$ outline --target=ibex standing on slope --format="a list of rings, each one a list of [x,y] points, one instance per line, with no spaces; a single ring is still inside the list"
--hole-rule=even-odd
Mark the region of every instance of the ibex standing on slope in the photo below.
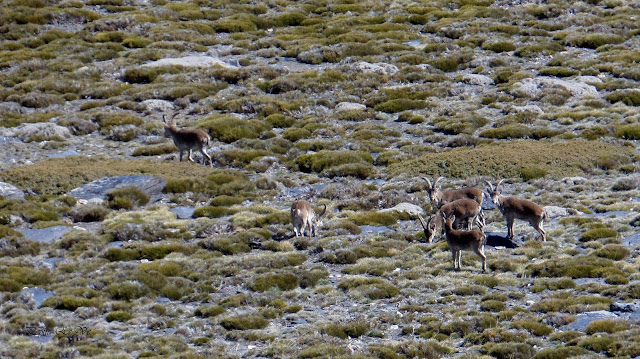
[[[486,236],[482,230],[473,230],[469,231],[463,230],[456,230],[452,228],[452,225],[455,220],[455,216],[445,218],[445,227],[444,225],[446,240],[451,250],[455,269],[460,270],[461,268],[461,254],[463,250],[473,250],[482,260],[482,268],[483,274],[486,270],[486,256],[484,250],[486,242]]]
[[[469,199],[460,199],[443,205],[437,213],[429,218],[426,224],[424,220],[419,214],[419,218],[425,233],[428,242],[431,243],[437,232],[437,231],[441,229],[445,218],[452,216],[455,216],[456,220],[453,224],[453,228],[458,228],[461,222],[466,222],[466,229],[471,231],[474,221],[482,229],[484,226],[484,215],[481,207],[476,201]]]
[[[438,209],[445,204],[460,199],[471,199],[476,201],[481,206],[484,198],[483,191],[475,187],[467,187],[460,189],[450,189],[442,191],[438,185],[439,181],[444,177],[440,177],[432,184],[428,178],[424,177],[422,178],[428,184],[427,192],[430,199]]]
[[[488,185],[487,191],[493,203],[498,207],[505,218],[507,223],[507,227],[508,231],[507,238],[512,239],[514,235],[513,230],[514,221],[516,218],[527,221],[532,227],[538,231],[546,243],[546,234],[543,228],[543,222],[547,217],[544,209],[540,206],[528,200],[500,195],[499,188],[503,180],[502,178],[494,187],[489,181],[485,181]]]
[[[188,151],[188,157],[189,161],[194,162],[192,158],[192,149],[197,149],[203,154],[203,161],[206,166],[206,162],[205,158],[209,160],[212,168],[213,164],[211,157],[207,154],[205,150],[209,145],[211,138],[205,131],[198,129],[178,129],[171,119],[168,124],[164,114],[163,119],[165,134],[165,136],[172,137],[173,140],[180,153],[179,158],[182,162],[183,153],[184,149]]]
[[[300,236],[304,236],[304,231],[307,226],[309,227],[308,232],[310,238],[317,234],[317,227],[322,225],[321,217],[326,213],[326,203],[320,214],[316,216],[316,214],[310,203],[304,200],[298,200],[293,203],[290,211],[291,215],[291,219],[296,237]]]

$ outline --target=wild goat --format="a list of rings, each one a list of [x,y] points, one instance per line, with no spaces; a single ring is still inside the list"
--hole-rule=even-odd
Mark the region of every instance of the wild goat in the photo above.
[[[326,203],[323,209],[317,217],[316,214],[310,203],[304,200],[298,200],[293,203],[290,211],[291,219],[296,237],[300,236],[304,236],[304,231],[307,226],[309,227],[308,233],[310,238],[317,234],[317,228],[322,225],[322,216],[326,213]]]
[[[476,201],[469,199],[461,199],[443,205],[437,213],[429,218],[426,224],[424,220],[419,214],[419,218],[425,233],[428,242],[431,243],[436,234],[442,227],[444,218],[454,215],[456,219],[455,223],[453,225],[454,228],[459,228],[461,222],[465,222],[467,230],[471,230],[474,222],[476,222],[480,228],[484,228],[484,215],[481,207]]]
[[[500,195],[499,188],[503,180],[502,178],[494,187],[489,181],[485,181],[488,185],[487,192],[492,201],[499,209],[505,218],[507,223],[507,227],[508,231],[507,238],[512,239],[514,235],[513,230],[514,221],[516,218],[527,221],[534,229],[539,232],[546,243],[546,234],[543,228],[543,222],[547,217],[544,209],[540,206],[528,200]]]
[[[194,162],[192,158],[192,149],[197,149],[202,153],[205,166],[206,162],[205,158],[209,160],[212,168],[213,164],[211,157],[206,153],[205,149],[209,146],[211,139],[209,135],[205,131],[198,129],[178,129],[171,119],[168,124],[164,114],[163,117],[164,129],[165,131],[165,136],[172,137],[174,143],[180,152],[179,158],[182,162],[183,153],[184,149],[188,151],[188,157],[189,161]]]
[[[467,187],[459,189],[449,189],[444,191],[440,190],[439,181],[444,177],[440,177],[432,184],[428,178],[424,177],[422,178],[428,183],[427,192],[430,199],[438,209],[445,204],[460,199],[471,199],[475,201],[481,206],[484,198],[483,191],[475,187]]]
[[[484,248],[486,243],[486,236],[482,230],[458,230],[451,228],[455,220],[455,216],[450,216],[445,219],[445,227],[444,225],[446,240],[451,250],[455,269],[460,270],[461,268],[461,254],[463,250],[472,250],[479,256],[482,258],[482,268],[483,274],[486,270],[486,256],[484,252]]]

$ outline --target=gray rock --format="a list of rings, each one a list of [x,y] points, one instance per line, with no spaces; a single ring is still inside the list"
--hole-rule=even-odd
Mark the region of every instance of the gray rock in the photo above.
[[[342,102],[338,104],[337,104],[335,108],[336,111],[341,111],[360,110],[364,110],[366,109],[366,105],[358,103],[348,102]]]
[[[66,233],[74,230],[74,228],[60,225],[55,226],[39,229],[18,229],[19,233],[20,232],[27,238],[34,241],[44,243],[51,243],[59,239]]]
[[[170,209],[170,211],[176,214],[179,219],[188,219],[193,217],[194,209],[195,211],[194,207],[180,206],[182,207],[175,207]]]
[[[528,78],[516,83],[510,91],[514,95],[522,97],[528,97],[535,98],[548,88],[558,86],[563,88],[570,92],[573,97],[581,98],[586,97],[599,97],[596,87],[583,82],[582,81],[558,79],[553,77],[546,77],[542,77],[532,78]]]
[[[570,330],[581,331],[585,331],[586,328],[592,321],[606,319],[617,319],[619,316],[615,314],[608,311],[600,310],[602,311],[598,311],[586,312],[576,315],[576,320],[569,324],[563,326],[558,329],[565,331]]]
[[[210,56],[195,55],[178,58],[166,58],[151,62],[144,65],[145,66],[153,67],[162,66],[170,66],[175,65],[189,67],[206,67],[221,66],[227,68],[233,68],[236,66],[233,66],[224,61],[223,61],[216,57]]]
[[[66,127],[60,126],[54,123],[48,122],[42,122],[40,123],[28,123],[22,124],[14,128],[7,129],[3,129],[0,131],[0,135],[16,137],[23,141],[29,141],[34,139],[41,140],[53,140],[66,139],[71,137],[71,131]]]
[[[365,73],[374,73],[382,75],[390,75],[394,74],[399,71],[398,67],[394,65],[390,64],[382,63],[376,63],[374,64],[366,62],[361,61],[354,64],[353,67],[354,70]]]
[[[33,301],[34,307],[39,308],[46,299],[50,297],[55,295],[55,293],[38,287],[25,287],[18,293],[20,298],[25,302],[29,302]]]
[[[175,109],[174,105],[170,102],[165,100],[151,99],[150,99],[142,102],[142,103],[146,108],[148,110],[154,112],[161,112],[163,113],[171,111]]]
[[[567,208],[556,206],[545,206],[544,209],[545,212],[549,218],[553,218],[562,217],[570,215],[570,214]]]
[[[87,200],[89,203],[96,202],[96,198],[100,202],[106,198],[106,194],[111,190],[119,187],[128,186],[135,186],[152,198],[159,196],[167,183],[163,178],[155,176],[134,175],[128,176],[104,177],[72,190],[66,194],[79,199]]]
[[[515,106],[511,107],[511,111],[515,113],[528,113],[539,114],[543,114],[544,112],[539,106],[535,105],[526,105],[524,106]]]
[[[494,80],[491,78],[485,75],[475,74],[466,74],[463,76],[463,80],[468,83],[472,85],[485,86],[490,86],[495,84]]]
[[[424,210],[421,207],[414,204],[410,203],[403,202],[391,208],[383,209],[378,212],[386,212],[390,211],[405,212],[411,215],[424,214]]]
[[[0,182],[0,196],[1,196],[6,199],[24,199],[25,195],[24,192],[17,187],[8,183]]]

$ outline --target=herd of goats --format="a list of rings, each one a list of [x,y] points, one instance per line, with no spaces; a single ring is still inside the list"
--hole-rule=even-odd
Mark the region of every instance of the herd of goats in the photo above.
[[[482,258],[482,271],[486,272],[486,256],[484,252],[484,247],[486,243],[486,236],[483,230],[485,222],[482,206],[484,198],[484,192],[476,187],[442,190],[439,185],[440,177],[432,184],[429,179],[423,178],[427,184],[427,192],[431,202],[439,209],[426,222],[419,213],[418,217],[423,228],[428,242],[431,243],[439,230],[443,229],[448,244],[451,250],[455,269],[461,269],[461,254],[463,250],[473,251]],[[547,218],[544,209],[540,206],[528,200],[501,195],[499,189],[503,179],[494,185],[487,181],[487,193],[506,219],[508,231],[507,238],[513,240],[513,225],[516,218],[526,221],[539,232],[545,242],[546,234],[543,228],[543,221]],[[297,200],[292,205],[290,213],[296,237],[303,236],[306,227],[309,237],[315,235],[317,227],[321,225],[321,219],[326,211],[326,205],[318,216],[310,203],[304,200]],[[473,223],[477,224],[479,229],[473,229]]]
[[[486,236],[483,230],[485,222],[482,206],[484,198],[484,192],[476,187],[442,190],[439,185],[440,177],[432,184],[430,180],[426,178],[428,196],[438,211],[425,222],[420,213],[418,216],[425,233],[428,242],[431,243],[439,230],[444,230],[446,240],[451,250],[455,269],[461,269],[461,254],[463,250],[473,251],[482,258],[482,271],[486,272],[486,256],[483,251],[486,243]],[[499,189],[503,179],[494,185],[487,181],[487,194],[505,217],[508,230],[507,239],[513,239],[513,226],[515,218],[527,221],[542,237],[546,242],[546,234],[543,228],[543,221],[547,218],[544,209],[531,201],[514,197],[501,195]],[[179,158],[182,162],[183,151],[187,151],[189,161],[193,162],[191,150],[196,149],[202,153],[205,166],[207,158],[213,168],[213,161],[206,151],[211,139],[208,133],[199,129],[177,128],[171,119],[168,123],[163,115],[165,135],[172,138],[179,151]],[[304,200],[298,200],[293,203],[290,212],[296,238],[304,235],[306,228],[309,237],[316,235],[317,227],[321,226],[321,219],[327,209],[326,204],[321,212],[317,216],[310,203]],[[479,229],[473,229],[473,223],[477,224]]]

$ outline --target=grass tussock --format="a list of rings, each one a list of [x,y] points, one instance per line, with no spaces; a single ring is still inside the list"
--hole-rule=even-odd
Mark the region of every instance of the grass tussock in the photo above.
[[[388,172],[393,176],[404,174],[415,176],[425,173],[430,173],[434,175],[461,178],[467,178],[477,176],[488,176],[505,178],[512,177],[520,177],[522,169],[534,166],[540,170],[545,171],[550,177],[559,178],[574,175],[582,175],[595,168],[603,156],[617,154],[630,158],[634,156],[633,149],[600,142],[577,140],[554,142],[523,140],[509,142],[481,145],[471,149],[467,148],[458,148],[438,153],[427,153],[418,158],[393,164],[388,168]]]

